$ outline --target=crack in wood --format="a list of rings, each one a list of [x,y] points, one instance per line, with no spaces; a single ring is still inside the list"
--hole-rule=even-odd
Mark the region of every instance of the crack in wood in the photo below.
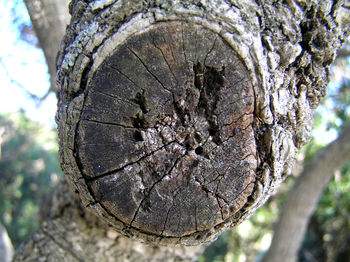
[[[133,222],[134,222],[139,211],[142,206],[143,202],[149,197],[153,189],[159,183],[167,176],[170,176],[172,172],[178,163],[179,161],[184,155],[183,155],[179,157],[174,161],[174,163],[169,170],[170,171],[165,172],[165,173],[159,180],[155,182],[149,190],[146,195],[141,201],[130,223],[130,226],[132,226]]]
[[[163,87],[163,89],[171,93],[172,93],[172,91],[165,87],[165,86],[159,79],[148,67],[138,55],[135,51],[130,48],[127,48],[140,62],[144,67],[149,74]]]
[[[135,102],[131,100],[122,99],[121,97],[113,95],[103,92],[99,90],[93,89],[92,92],[101,94],[117,100],[121,102],[123,102],[127,103],[131,105],[135,105]]]
[[[73,258],[80,262],[84,262],[84,260],[80,258],[82,257],[75,253],[73,249],[57,240],[55,236],[51,235],[49,231],[44,229],[44,227],[41,227],[42,232],[47,236],[60,248],[64,250],[64,251],[69,253]]]
[[[152,42],[155,47],[159,50],[165,62],[166,63],[169,70],[172,75],[177,83],[179,83],[179,82],[170,65],[170,64],[166,58],[165,53],[164,55],[163,49],[158,46],[155,42],[155,40],[153,34],[151,34],[152,38]],[[164,42],[166,43],[166,41],[163,35],[162,34]],[[173,59],[175,60],[174,56]]]
[[[88,182],[91,182],[96,180],[107,176],[112,175],[119,172],[123,170],[127,167],[136,163],[137,163],[146,158],[149,157],[158,151],[159,151],[174,143],[176,143],[175,139],[174,141],[172,141],[167,144],[163,145],[159,148],[155,150],[148,154],[146,154],[135,161],[128,163],[121,167],[114,170],[109,171],[105,173],[103,173],[97,176],[87,179]]]
[[[183,22],[173,22],[180,28],[167,28],[167,23],[160,25],[161,30],[149,31],[132,37],[103,63],[94,75],[86,95],[88,102],[79,123],[79,135],[81,139],[76,142],[76,148],[81,164],[81,170],[88,170],[85,180],[94,199],[105,210],[106,214],[124,225],[122,231],[128,235],[142,233],[167,238],[193,236],[197,242],[206,237],[202,231],[209,230],[229,219],[236,211],[244,205],[249,193],[245,184],[254,180],[255,152],[248,152],[255,149],[253,132],[251,128],[253,117],[251,104],[253,103],[249,82],[240,78],[250,76],[248,71],[237,72],[245,67],[219,35],[198,26],[191,25],[193,29]],[[212,64],[215,59],[214,54],[224,53],[221,59]],[[94,109],[95,104],[104,108]],[[177,43],[171,39],[181,39]],[[92,126],[84,122],[99,125]],[[242,193],[239,199],[237,193]],[[247,169],[253,169],[251,173]]]
[[[116,126],[128,129],[135,129],[140,127],[128,126],[113,122],[106,122],[97,120],[89,119],[81,119],[81,121],[85,121],[94,123],[98,124],[107,125]]]
[[[116,67],[112,65],[110,65],[108,64],[107,66],[116,71],[121,75],[124,77],[131,83],[136,87],[144,91],[145,91],[145,89],[141,87],[132,80],[132,78],[131,78],[126,74],[124,73]]]

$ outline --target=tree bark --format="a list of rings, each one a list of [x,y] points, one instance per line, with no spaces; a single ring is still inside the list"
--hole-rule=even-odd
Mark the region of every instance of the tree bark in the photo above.
[[[313,110],[324,95],[328,74],[328,67],[343,39],[341,21],[337,14],[341,3],[323,2],[313,3],[288,1],[284,3],[247,1],[244,5],[235,1],[187,2],[93,2],[89,4],[77,0],[71,4],[72,20],[61,49],[58,61],[59,107],[57,117],[60,141],[60,160],[64,171],[88,208],[108,221],[122,234],[152,243],[193,245],[213,241],[223,229],[238,224],[256,210],[278,186],[290,171],[296,150],[308,140]]]
[[[346,127],[342,132],[337,139],[317,154],[305,165],[304,170],[296,180],[294,185],[288,194],[282,209],[280,217],[274,229],[274,236],[270,248],[264,257],[263,262],[275,262],[284,261],[288,262],[295,261],[305,233],[309,219],[317,207],[318,200],[321,194],[336,170],[341,168],[350,161],[350,127]]]
[[[56,92],[56,85],[55,81],[56,77],[56,63],[57,53],[59,49],[60,43],[64,36],[66,27],[69,23],[70,17],[68,10],[68,6],[69,0],[24,0],[29,13],[31,20],[33,26],[39,41],[39,43],[44,53],[48,68],[48,72],[50,76],[50,88],[48,92],[52,91]]]
[[[342,16],[338,16],[342,2],[320,1],[286,1],[282,2],[268,1],[114,1],[76,1],[70,4],[71,21],[61,46],[57,62],[58,70],[57,76],[59,103],[57,118],[60,148],[60,161],[69,183],[79,195],[83,206],[102,218],[121,234],[154,245],[195,245],[212,242],[225,229],[239,224],[261,206],[289,173],[297,149],[309,140],[312,122],[312,113],[325,93],[329,66],[342,42],[347,29]],[[86,234],[93,235],[102,222],[89,226],[85,215],[68,220],[64,212],[59,212],[55,219],[49,218],[34,239],[16,254],[19,260],[70,256],[71,261],[89,260],[93,247],[86,242]],[[93,243],[108,244],[104,233],[97,233]],[[122,249],[125,245],[118,241],[113,246],[113,250]],[[195,255],[189,253],[188,259],[195,259]],[[84,250],[79,243],[86,245]]]
[[[164,247],[145,245],[123,236],[117,233],[111,226],[104,222],[81,206],[78,199],[70,189],[66,181],[62,180],[49,198],[45,200],[45,205],[40,230],[34,234],[32,238],[18,249],[13,260],[14,262],[45,261],[93,262],[97,261],[101,262],[116,261],[194,261],[202,251],[204,247]]]

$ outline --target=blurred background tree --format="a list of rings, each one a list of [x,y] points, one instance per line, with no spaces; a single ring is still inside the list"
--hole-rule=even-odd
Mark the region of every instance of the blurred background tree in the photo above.
[[[51,127],[44,126],[28,118],[23,110],[13,113],[0,113],[0,223],[5,226],[14,245],[16,247],[38,228],[39,209],[40,203],[45,195],[62,175],[57,159],[57,152],[56,131]],[[259,261],[269,247],[273,234],[274,225],[278,218],[280,209],[289,190],[307,162],[320,150],[337,137],[338,133],[350,122],[350,60],[347,45],[332,68],[332,81],[329,86],[327,98],[316,112],[314,125],[313,140],[300,151],[294,171],[281,187],[278,193],[274,196],[248,220],[235,229],[223,233],[219,239],[207,248],[203,255],[198,260],[199,262],[210,261]],[[319,204],[310,221],[304,241],[299,253],[298,261],[328,261],[350,261],[350,163],[341,169],[337,171],[320,199]],[[23,13],[24,3],[20,0],[6,1],[4,5],[11,4],[12,19],[11,23],[13,30],[17,30],[19,41],[24,41],[38,49],[38,42],[35,36],[27,14],[27,19],[23,19],[19,14]],[[9,78],[26,93],[27,98],[37,102],[39,97],[16,81],[11,73],[7,70]],[[0,59],[3,68],[9,68],[1,54]],[[49,81],[47,81],[47,91],[49,88]],[[44,57],[40,63],[45,63]],[[50,102],[54,107],[56,102]],[[8,92],[3,90],[2,94]]]
[[[345,262],[350,261],[350,162],[350,158],[348,164],[341,169],[336,171],[320,199],[317,208],[309,222],[308,229],[303,244],[299,253],[299,261],[330,261]],[[340,52],[332,68],[331,82],[328,87],[328,94],[320,108],[316,111],[314,128],[315,130],[323,128],[330,133],[339,134],[350,122],[350,61],[349,52]],[[304,157],[304,163],[308,161],[321,149],[329,142],[316,137],[317,132],[310,144],[306,145],[303,151]],[[342,49],[348,51],[350,46],[348,42]]]

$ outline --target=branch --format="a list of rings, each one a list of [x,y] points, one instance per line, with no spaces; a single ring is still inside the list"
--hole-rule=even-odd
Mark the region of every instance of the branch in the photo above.
[[[331,143],[312,158],[306,165],[303,171],[296,181],[293,187],[290,191],[284,204],[281,213],[280,218],[275,228],[274,235],[270,248],[264,257],[263,262],[277,262],[281,261],[290,262],[296,257],[305,233],[309,219],[315,210],[320,196],[336,170],[342,168],[345,164],[349,162],[350,156],[350,126],[342,131],[337,140]]]
[[[42,97],[32,97],[40,103],[48,96],[50,92],[56,91],[55,76],[56,78],[56,59],[60,44],[65,32],[66,26],[69,22],[70,16],[68,12],[68,6],[69,0],[24,0],[27,8],[36,34],[40,45],[43,50],[47,64],[50,77],[50,87],[46,94]]]
[[[52,194],[47,200],[41,211],[44,220],[41,224],[39,231],[34,234],[31,239],[19,248],[16,252],[13,262],[48,261],[94,262],[97,261],[127,261],[132,262],[143,261],[147,262],[160,261],[195,261],[198,256],[202,253],[204,247],[168,247],[148,246],[130,239],[124,237],[115,231],[107,224],[103,222],[94,215],[86,211],[79,203],[78,199],[71,191],[66,181],[62,179]]]
[[[5,228],[0,224],[0,261],[5,262],[10,262],[12,258],[13,254],[13,247],[10,239]]]

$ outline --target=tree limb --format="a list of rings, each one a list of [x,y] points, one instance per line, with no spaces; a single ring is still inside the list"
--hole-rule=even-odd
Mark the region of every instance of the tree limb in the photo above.
[[[150,1],[98,1],[88,2],[77,0],[71,3],[72,21],[68,29],[59,53],[57,80],[60,87],[57,119],[60,141],[60,160],[64,171],[86,206],[114,225],[122,234],[152,243],[196,245],[212,241],[226,228],[239,224],[265,202],[289,173],[294,161],[296,149],[306,143],[310,137],[312,114],[324,95],[328,76],[328,67],[334,59],[336,49],[340,47],[347,28],[337,15],[342,2],[329,3],[301,1],[296,2],[246,1],[243,5],[238,1]]]
[[[12,260],[13,252],[13,247],[10,239],[5,228],[0,223],[0,261],[5,262],[9,262]]]
[[[56,59],[60,44],[65,32],[66,27],[69,22],[70,16],[68,12],[68,6],[69,0],[24,0],[27,8],[36,34],[40,45],[43,50],[46,60],[48,68],[48,72],[50,75],[50,87],[46,94],[42,97],[33,97],[40,102],[39,103],[45,99],[51,91],[56,92],[56,86],[55,80],[56,76]]]
[[[294,185],[290,190],[281,211],[280,217],[277,223],[274,232],[274,236],[270,248],[264,257],[263,262],[277,262],[281,261],[290,262],[296,258],[297,254],[305,233],[309,219],[315,210],[320,196],[336,170],[342,168],[350,159],[350,126],[343,130],[337,139],[314,156],[305,166],[303,171],[296,180]]]
[[[40,261],[45,258],[45,261],[93,262],[97,261],[102,262],[132,262],[143,261],[147,262],[160,261],[194,261],[203,251],[204,247],[170,247],[148,246],[131,239],[126,238],[115,231],[108,224],[103,222],[97,217],[89,212],[79,204],[79,201],[70,189],[68,184],[65,180],[61,180],[52,194],[44,201],[46,202],[41,211],[43,221],[38,232],[33,235],[32,238],[19,248],[16,252],[13,262],[29,262]]]

